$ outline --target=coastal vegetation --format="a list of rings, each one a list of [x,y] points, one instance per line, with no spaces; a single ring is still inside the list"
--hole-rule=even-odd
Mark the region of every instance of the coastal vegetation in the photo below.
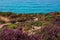
[[[0,40],[60,40],[60,12],[56,12],[44,13],[46,14],[42,13],[36,13],[24,14],[26,13],[22,14],[15,13],[9,12],[0,12]]]

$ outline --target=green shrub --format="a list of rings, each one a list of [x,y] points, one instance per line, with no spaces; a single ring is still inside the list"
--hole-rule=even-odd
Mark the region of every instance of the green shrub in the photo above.
[[[11,29],[16,29],[18,26],[15,24],[9,24],[7,27]]]

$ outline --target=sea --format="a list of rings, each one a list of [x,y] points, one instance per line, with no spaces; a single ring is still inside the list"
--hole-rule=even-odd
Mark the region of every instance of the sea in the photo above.
[[[20,14],[23,13],[28,13],[26,14],[33,13],[43,13],[56,12],[60,12],[60,0],[0,0],[0,12],[12,12]]]

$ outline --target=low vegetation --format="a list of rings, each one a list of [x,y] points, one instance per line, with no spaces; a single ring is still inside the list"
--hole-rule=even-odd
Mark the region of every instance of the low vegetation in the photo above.
[[[0,12],[0,26],[0,28],[3,23],[4,24],[10,23],[7,25],[5,25],[1,28],[0,29],[0,40],[60,40],[60,13],[58,12],[53,12],[46,14],[41,14],[43,13],[39,14],[41,13],[36,14],[32,13],[34,14],[17,14],[9,12]],[[1,17],[4,17],[2,21]],[[5,22],[6,17],[9,21],[6,20]]]

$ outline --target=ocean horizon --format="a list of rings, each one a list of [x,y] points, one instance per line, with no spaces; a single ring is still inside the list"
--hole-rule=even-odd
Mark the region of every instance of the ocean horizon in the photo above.
[[[9,12],[22,13],[42,13],[55,12],[60,12],[60,0],[0,0],[0,12]]]

